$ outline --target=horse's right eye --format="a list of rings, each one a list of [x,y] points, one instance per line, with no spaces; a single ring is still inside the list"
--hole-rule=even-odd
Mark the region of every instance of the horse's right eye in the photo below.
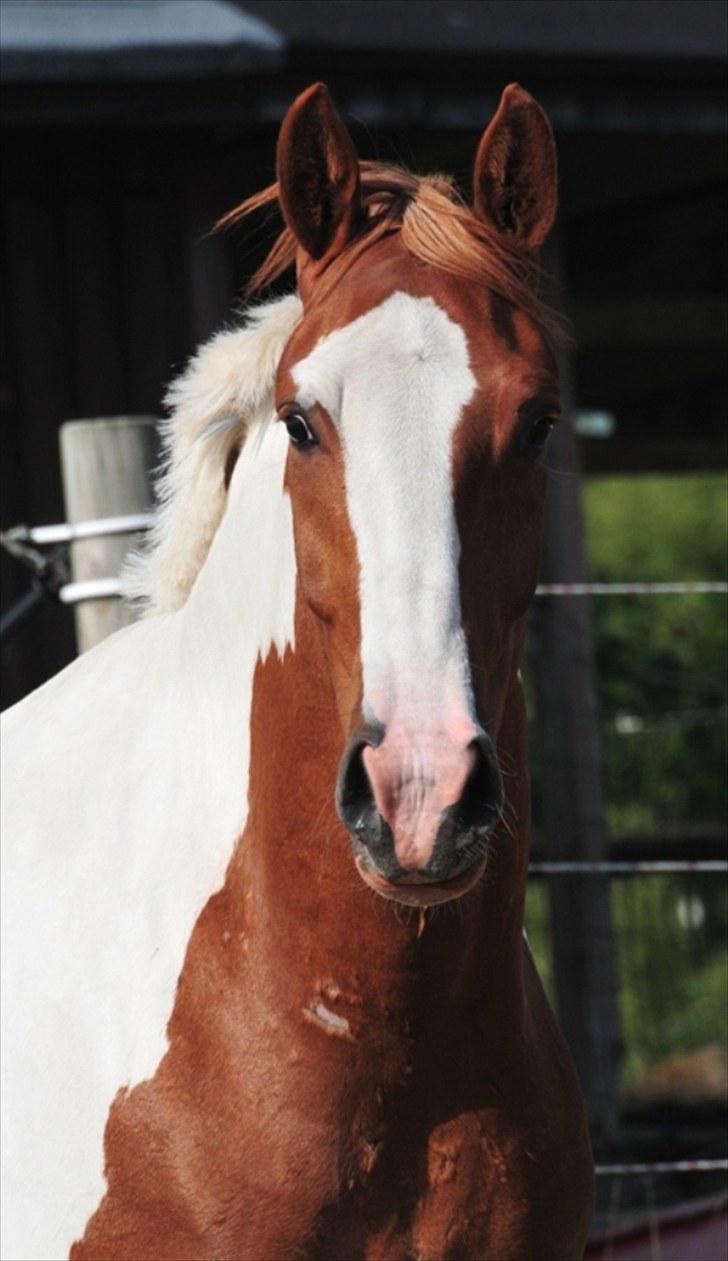
[[[554,409],[549,410],[545,409],[525,418],[525,424],[522,420],[520,427],[520,434],[517,439],[518,448],[523,456],[529,459],[534,460],[543,453],[553,430],[558,421],[558,417]]]
[[[298,449],[306,449],[318,445],[318,439],[308,420],[301,413],[291,412],[283,418],[291,441]]]
[[[530,426],[528,431],[524,437],[524,448],[528,454],[538,454],[544,449],[557,421],[553,415],[547,414],[538,417]]]

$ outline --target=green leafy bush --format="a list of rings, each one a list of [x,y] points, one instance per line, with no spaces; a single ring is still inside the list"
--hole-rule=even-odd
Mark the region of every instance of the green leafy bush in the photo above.
[[[595,597],[591,603],[600,715],[607,825],[610,836],[684,837],[725,828],[727,809],[726,742],[728,703],[725,595]],[[728,889],[722,876],[647,876],[612,881],[611,901],[618,956],[625,1084],[638,1083],[653,1066],[710,1046],[726,1046]],[[585,526],[590,578],[599,581],[658,581],[726,579],[728,500],[725,476],[717,474],[591,478],[584,485]],[[554,999],[547,884],[531,881],[526,918],[530,943],[550,995]],[[538,797],[539,762],[535,723],[531,727],[535,821],[540,817]],[[524,673],[528,698],[534,696],[527,659]]]
[[[728,678],[726,666],[726,596],[704,595],[594,598],[592,607],[605,777],[607,819],[611,833],[677,831],[681,825],[722,824],[726,817],[726,717],[728,713]],[[725,579],[728,500],[724,476],[713,474],[688,475],[593,478],[585,483],[584,503],[590,574],[597,581]]]

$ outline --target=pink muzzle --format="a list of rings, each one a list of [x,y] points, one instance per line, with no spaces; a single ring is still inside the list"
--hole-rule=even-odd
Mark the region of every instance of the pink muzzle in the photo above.
[[[442,882],[455,878],[484,856],[487,835],[499,816],[504,796],[493,743],[469,721],[440,726],[399,722],[395,717],[387,727],[377,726],[361,729],[351,740],[340,765],[336,797],[338,811],[352,837],[357,862],[387,880],[404,883],[414,881]]]

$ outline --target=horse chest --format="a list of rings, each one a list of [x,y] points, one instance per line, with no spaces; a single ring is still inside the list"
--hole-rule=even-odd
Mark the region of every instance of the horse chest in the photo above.
[[[348,969],[358,985],[308,981],[308,968],[276,967],[268,984],[263,959],[230,917],[231,901],[221,894],[210,903],[193,939],[170,1027],[170,1048],[153,1079],[116,1098],[107,1127],[105,1145],[109,1191],[72,1254],[73,1261],[105,1259],[224,1261],[305,1258],[315,1261],[436,1258],[481,1261],[548,1257],[549,1225],[540,1222],[542,1168],[557,1164],[558,1148],[549,1158],[549,1140],[530,1073],[495,1066],[495,1049],[483,1033],[472,1029],[456,1054],[426,1055],[412,1043],[408,1023],[395,1008],[378,1009],[359,972]],[[532,1144],[524,1117],[523,1095],[533,1095]],[[558,1231],[558,1261],[565,1261],[563,1229]],[[511,1095],[521,1096],[513,1113]]]
[[[363,1099],[345,1116],[312,1117],[281,1097],[269,1116],[257,1119],[238,1104],[203,1132],[200,1118],[179,1111],[167,1117],[163,1140],[149,1116],[149,1100],[137,1091],[114,1105],[107,1142],[116,1162],[109,1169],[109,1192],[81,1243],[72,1250],[71,1261],[90,1261],[99,1257],[141,1261],[258,1261],[263,1257],[317,1261],[418,1261],[434,1257],[447,1261],[517,1261],[578,1256],[578,1243],[565,1253],[563,1227],[558,1231],[558,1249],[549,1251],[552,1226],[538,1213],[538,1171],[526,1171],[516,1144],[495,1131],[491,1114],[471,1112],[434,1126],[427,1119],[427,1101],[417,1096],[403,1097],[389,1110],[377,1096]]]
[[[380,1146],[375,1167],[368,1167],[359,1182],[333,1204],[323,1206],[317,1218],[316,1229],[303,1254],[312,1261],[339,1261],[343,1257],[366,1261],[418,1261],[435,1257],[444,1261],[562,1261],[580,1256],[580,1223],[568,1223],[569,1207],[560,1222],[545,1204],[536,1168],[524,1169],[516,1143],[491,1137],[491,1117],[471,1112],[433,1128],[428,1135],[394,1135]]]

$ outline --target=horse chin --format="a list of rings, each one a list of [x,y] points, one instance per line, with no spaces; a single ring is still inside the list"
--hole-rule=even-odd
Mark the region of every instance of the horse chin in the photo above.
[[[390,882],[377,874],[367,867],[360,857],[356,857],[355,862],[357,870],[363,881],[378,894],[384,898],[407,906],[423,908],[441,904],[458,899],[470,891],[480,881],[486,866],[486,860],[450,880],[435,883],[415,878],[410,881]]]

